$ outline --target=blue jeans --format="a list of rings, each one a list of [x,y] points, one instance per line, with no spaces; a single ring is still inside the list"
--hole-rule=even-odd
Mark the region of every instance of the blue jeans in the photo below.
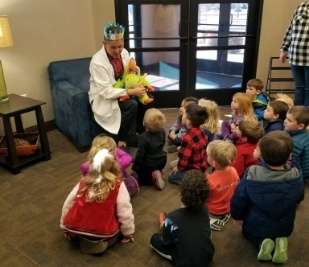
[[[186,172],[187,171],[179,171],[174,174],[173,172],[170,172],[168,175],[168,179],[170,183],[176,184],[180,184],[180,183],[182,180]]]
[[[295,105],[300,105],[309,106],[309,66],[303,66],[291,65],[291,69],[293,76],[295,85],[294,104]]]

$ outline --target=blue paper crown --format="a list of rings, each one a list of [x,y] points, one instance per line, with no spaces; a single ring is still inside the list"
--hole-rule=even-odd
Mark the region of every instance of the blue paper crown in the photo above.
[[[119,40],[123,39],[125,28],[121,25],[108,22],[104,27],[104,36],[106,40],[110,40],[114,41],[115,40]]]

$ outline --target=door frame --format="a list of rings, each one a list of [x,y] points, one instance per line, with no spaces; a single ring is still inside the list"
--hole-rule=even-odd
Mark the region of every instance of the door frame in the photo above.
[[[219,0],[215,1],[197,0],[129,0],[125,1],[121,0],[115,0],[116,21],[121,24],[126,28],[125,34],[124,45],[131,52],[158,52],[175,51],[179,52],[179,90],[171,91],[158,91],[154,93],[155,99],[155,106],[159,108],[178,107],[183,99],[188,96],[193,96],[199,98],[206,97],[215,101],[220,105],[229,105],[234,94],[240,91],[245,91],[246,83],[249,79],[255,78],[257,66],[258,51],[261,27],[263,0],[251,0],[243,1],[237,0],[237,3],[250,3],[250,7],[248,11],[248,17],[250,21],[247,26],[246,39],[245,50],[243,66],[244,69],[242,79],[242,83],[240,87],[232,88],[224,88],[195,90],[196,70],[196,61],[197,41],[192,37],[197,35],[197,28],[198,20],[193,18],[198,18],[198,4],[220,3],[224,4],[229,3],[236,3],[229,0]],[[181,25],[179,31],[179,47],[148,47],[130,48],[129,40],[128,9],[128,5],[134,5],[137,7],[144,4],[163,4],[180,5],[180,17]],[[230,48],[229,46],[217,47],[218,51]],[[233,49],[237,49],[237,46],[233,46]]]

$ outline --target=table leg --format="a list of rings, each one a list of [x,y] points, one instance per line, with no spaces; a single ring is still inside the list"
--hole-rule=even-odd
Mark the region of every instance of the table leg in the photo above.
[[[37,122],[38,129],[40,137],[41,149],[42,153],[45,154],[46,154],[45,159],[45,160],[49,160],[51,158],[50,153],[49,143],[48,141],[44,123],[43,115],[42,113],[41,106],[37,106],[35,110]]]
[[[14,140],[14,136],[12,130],[11,122],[10,121],[10,117],[3,116],[3,123],[6,141],[8,153],[8,159],[9,159],[12,171],[12,173],[16,174],[20,172],[20,168],[19,167],[15,167],[19,164],[19,160],[17,154]]]
[[[17,134],[18,133],[22,133],[26,132],[24,130],[22,121],[21,116],[20,114],[16,115],[14,117],[16,129]]]

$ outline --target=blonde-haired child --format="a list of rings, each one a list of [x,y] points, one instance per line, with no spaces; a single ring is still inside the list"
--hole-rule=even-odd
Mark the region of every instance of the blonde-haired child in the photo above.
[[[220,114],[220,112],[217,103],[214,101],[202,98],[198,101],[198,105],[202,106],[202,107],[206,108],[208,115],[208,117],[202,125],[201,127],[203,128],[204,132],[207,136],[208,138],[208,142],[210,142],[214,140],[214,136],[219,132],[220,126],[219,120]]]
[[[117,161],[122,172],[122,174],[123,180],[127,188],[130,195],[131,196],[135,194],[135,193],[139,191],[139,185],[137,180],[126,171],[126,170],[130,165],[132,162],[132,158],[130,154],[119,148],[116,148],[116,155]],[[106,134],[102,133],[104,134],[100,134],[93,139],[90,151],[89,152],[87,157],[87,161],[82,164],[80,168],[84,176],[86,176],[89,172],[89,164],[91,160],[97,152],[98,151],[102,148],[106,147],[106,143],[108,139],[105,138]]]
[[[237,125],[238,127],[240,121],[246,118],[249,118],[256,119],[252,105],[252,100],[250,96],[244,93],[239,92],[233,95],[231,106],[232,112],[232,116],[231,120],[227,121],[223,121],[221,125],[221,134],[223,138],[223,140],[228,140],[226,141],[234,142],[237,140],[237,136],[235,132],[236,130]]]
[[[89,173],[79,181],[68,196],[64,203],[62,210],[62,215],[60,221],[60,228],[64,230],[66,238],[78,237],[80,241],[80,248],[84,253],[93,254],[98,254],[103,252],[110,246],[116,242],[120,231],[123,236],[122,243],[134,242],[133,235],[135,230],[134,217],[130,201],[130,197],[125,185],[122,181],[121,174],[116,158],[116,142],[111,138],[105,135],[105,146],[100,148],[92,147],[89,153],[92,157],[90,161],[89,169]]]
[[[149,108],[145,113],[143,122],[146,130],[139,138],[138,148],[132,168],[134,172],[132,175],[137,177],[140,185],[147,185],[153,183],[159,190],[163,190],[165,187],[165,183],[163,179],[163,175],[162,170],[165,166],[167,161],[167,157],[166,153],[163,149],[165,144],[166,136],[165,131],[163,127],[166,121],[166,119],[163,113],[157,109],[153,108]]]
[[[234,145],[228,142],[221,140],[214,140],[208,144],[207,151],[207,159],[209,164],[214,167],[215,171],[207,176],[206,178],[208,182],[210,190],[209,196],[206,202],[210,215],[210,225],[211,229],[218,231],[223,231],[225,224],[230,220],[230,201],[233,195],[235,188],[239,181],[239,177],[235,168],[230,166],[234,160],[236,156],[236,149]]]
[[[284,102],[288,105],[289,109],[293,107],[294,106],[294,102],[292,98],[289,96],[285,94],[281,93],[277,93],[275,97],[275,98],[276,101],[280,101]]]

